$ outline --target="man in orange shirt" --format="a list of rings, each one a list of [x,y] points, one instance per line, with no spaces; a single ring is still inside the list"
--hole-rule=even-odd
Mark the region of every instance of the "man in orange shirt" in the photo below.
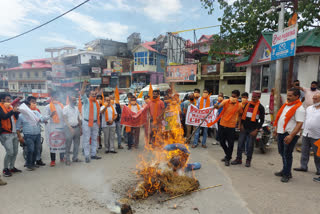
[[[233,90],[230,99],[226,100],[225,100],[219,105],[215,105],[216,108],[222,108],[223,106],[223,110],[221,113],[221,118],[219,130],[218,130],[220,138],[220,143],[225,153],[225,157],[221,160],[224,161],[226,166],[229,166],[232,155],[234,144],[235,129],[237,122],[239,118],[239,114],[242,114],[243,109],[241,103],[237,102],[240,95],[240,91],[238,90]],[[226,142],[227,140],[228,144]]]

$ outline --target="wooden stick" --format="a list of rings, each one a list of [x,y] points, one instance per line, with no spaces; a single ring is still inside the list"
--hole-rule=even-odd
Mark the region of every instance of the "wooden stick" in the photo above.
[[[200,191],[208,189],[215,188],[221,186],[222,186],[222,184],[218,184],[220,185],[211,186],[204,188],[191,191],[185,194],[181,194],[176,196],[171,197],[162,201],[159,202],[163,202],[162,203],[176,198],[187,195],[187,194]]]

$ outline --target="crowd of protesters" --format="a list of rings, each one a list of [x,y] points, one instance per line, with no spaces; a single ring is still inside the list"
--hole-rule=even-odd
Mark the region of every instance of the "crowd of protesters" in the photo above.
[[[185,131],[186,143],[191,144],[191,148],[196,148],[201,142],[201,147],[207,148],[207,137],[214,129],[215,135],[214,144],[220,144],[224,152],[224,156],[222,160],[226,166],[242,164],[242,156],[245,150],[246,157],[245,166],[250,168],[257,135],[265,120],[266,110],[272,115],[271,120],[274,125],[274,136],[277,136],[278,149],[283,161],[282,169],[274,175],[280,176],[282,182],[288,182],[292,177],[291,171],[293,159],[292,155],[298,139],[302,134],[301,160],[300,167],[293,170],[307,172],[311,148],[313,150],[317,176],[320,175],[320,155],[318,151],[320,144],[320,95],[317,82],[312,82],[310,88],[300,88],[300,82],[295,80],[292,88],[287,90],[286,100],[274,118],[274,88],[271,92],[268,110],[260,103],[261,91],[253,91],[250,100],[247,92],[240,94],[240,90],[233,90],[230,97],[226,98],[221,92],[216,99],[211,99],[209,89],[204,89],[201,94],[200,89],[194,89],[193,93],[189,93],[184,100],[180,101],[178,95],[168,90],[163,100],[160,99],[160,91],[154,89],[153,94],[144,96],[143,106],[132,93],[127,93],[128,101],[127,106],[134,114],[145,108],[150,114],[149,124],[144,126],[146,143],[154,144],[155,130],[161,128],[162,124],[161,117],[166,108],[176,106],[180,116],[181,124]],[[49,144],[50,149],[51,167],[56,166],[56,154],[59,154],[60,161],[68,166],[72,163],[83,162],[79,156],[81,149],[86,163],[101,159],[97,154],[99,149],[104,149],[105,154],[117,152],[114,144],[116,139],[118,149],[124,149],[121,138],[125,138],[128,150],[139,148],[140,127],[124,127],[120,126],[122,108],[113,95],[105,97],[99,90],[91,90],[88,97],[86,90],[89,83],[85,81],[79,94],[69,94],[68,102],[66,106],[62,104],[57,93],[51,93],[50,102],[41,113],[36,104],[36,98],[31,96],[22,102],[22,98],[18,98],[12,102],[10,94],[0,94],[0,141],[6,152],[4,162],[3,176],[8,177],[15,173],[20,173],[22,170],[16,168],[15,161],[18,153],[19,143],[24,149],[25,166],[27,171],[32,171],[46,164],[42,160],[42,141],[41,122],[46,126],[46,141],[53,139],[59,143],[60,136],[62,132],[65,146],[61,150],[53,144]],[[216,119],[206,127],[199,128],[184,123],[189,105],[193,105],[200,109],[212,107],[216,109]],[[238,128],[239,134],[236,156],[232,161],[236,132]],[[6,185],[5,181],[0,178],[0,185]],[[320,177],[313,180],[320,181]]]

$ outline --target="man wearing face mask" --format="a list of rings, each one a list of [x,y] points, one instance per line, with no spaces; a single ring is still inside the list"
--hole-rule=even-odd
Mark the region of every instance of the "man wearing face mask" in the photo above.
[[[116,130],[118,145],[118,149],[123,149],[123,146],[121,144],[122,137],[121,136],[121,123],[120,125],[121,114],[122,112],[120,104],[115,102],[115,97],[114,95],[110,95],[109,98],[110,98],[111,106],[112,104],[115,109],[117,114],[117,117],[115,121],[116,126]]]
[[[83,117],[82,127],[83,139],[83,143],[85,159],[86,163],[90,163],[90,158],[96,160],[100,159],[102,158],[96,155],[97,149],[97,139],[100,123],[100,106],[98,102],[96,101],[97,91],[92,90],[91,92],[90,90],[90,95],[89,99],[85,93],[86,89],[86,88],[89,84],[89,82],[84,80],[81,91],[80,93],[83,104],[83,113],[82,111]],[[90,143],[90,137],[91,139],[91,146]]]
[[[160,99],[160,91],[158,90],[153,90],[153,97],[146,107],[149,113],[150,117],[150,128],[151,126],[149,142],[150,144],[154,143],[156,130],[161,128],[162,124],[161,121],[163,120],[160,117],[162,114],[165,108],[164,102],[161,100]]]
[[[44,116],[50,119],[46,125],[46,130],[48,142],[53,142],[54,140],[51,141],[51,136],[52,138],[56,135],[58,135],[61,140],[65,139],[65,135],[64,131],[65,125],[63,118],[63,110],[64,106],[58,101],[58,94],[57,92],[53,92],[52,94],[51,92],[51,99],[50,104],[48,104],[45,108]],[[59,153],[60,157],[60,162],[64,162],[64,152],[62,151],[65,147],[65,143],[61,143],[64,144],[60,146],[59,151],[53,144],[49,143],[50,149],[50,153],[51,161],[50,166],[53,167],[57,164],[55,163],[56,159],[56,153]],[[50,116],[53,115],[52,117]]]
[[[189,100],[184,101],[183,112],[186,116],[187,111],[189,106],[194,103],[194,95],[193,93],[189,95]],[[188,140],[191,135],[193,126],[189,125],[186,125],[186,137]],[[187,143],[189,144],[190,143],[190,139]]]
[[[126,130],[128,138],[128,148],[129,150],[133,147],[137,149],[139,144],[140,127],[128,127],[127,125]],[[131,99],[130,103],[128,106],[132,112],[137,113],[141,108],[139,104],[137,104],[136,99],[136,97],[132,96]]]
[[[197,102],[200,97],[200,89],[196,89],[198,88],[194,89],[194,103],[191,103],[196,106],[197,104]]]
[[[100,123],[98,134],[98,138],[97,140],[99,145],[98,149],[102,149],[101,135],[102,131],[101,125]],[[96,99],[100,106],[100,108],[103,104],[103,96],[99,94],[99,95],[96,96]],[[101,113],[100,115],[100,122],[101,120]]]
[[[262,126],[264,122],[265,116],[265,110],[259,100],[261,96],[261,91],[254,91],[252,94],[252,101],[248,102],[244,107],[244,112],[243,112],[240,124],[240,133],[238,141],[237,157],[231,164],[233,165],[242,164],[242,157],[243,149],[248,138],[249,139],[248,144],[247,158],[245,167],[250,167],[253,152],[254,144],[258,131]]]
[[[314,153],[314,161],[316,168],[316,175],[320,175],[320,158],[318,155],[317,157],[317,152],[318,148],[317,147],[314,143],[320,139],[320,128],[319,124],[320,118],[320,94],[318,91],[313,97],[313,105],[308,107],[306,110],[306,119],[305,119],[303,135],[302,142],[302,147],[300,165],[301,163],[300,168],[294,168],[295,171],[299,171],[306,172],[308,171],[308,165],[310,153],[310,148],[312,148]]]
[[[73,157],[72,161],[75,162],[80,162],[82,161],[78,159],[78,154],[80,143],[80,136],[82,135],[82,131],[80,116],[77,105],[77,100],[76,96],[72,95],[70,97],[70,104],[63,108],[63,113],[64,119],[66,126],[65,132],[66,136],[66,165],[70,165],[71,164],[70,159],[70,152],[72,141],[73,143]]]
[[[30,109],[34,111],[39,111],[37,112],[41,113],[39,109],[37,108],[36,99],[37,101],[36,97],[30,96],[27,99],[27,100],[30,104]],[[41,157],[42,153],[42,144],[41,142],[40,148],[40,152],[36,153],[38,154],[36,160],[36,165],[40,166],[44,166],[47,165],[43,162]]]
[[[105,152],[106,154],[111,153],[117,153],[115,150],[114,146],[114,142],[115,132],[116,126],[115,121],[118,116],[116,110],[112,104],[111,105],[111,101],[110,97],[107,97],[106,96],[104,105],[101,108],[101,115],[102,115],[101,119],[101,123],[104,135]]]
[[[313,105],[313,97],[316,93],[320,92],[320,90],[318,90],[318,83],[315,81],[314,80],[311,84],[310,88],[301,88],[300,86],[300,90],[304,90],[303,91],[305,94],[305,100],[303,104],[304,107],[306,108],[312,105]]]
[[[207,89],[204,89],[203,92],[202,96],[197,102],[197,108],[200,109],[207,108],[213,105],[212,101],[209,96],[209,93]],[[206,126],[203,130],[202,146],[203,148],[207,148],[206,144],[207,134],[208,133],[208,129]],[[200,135],[200,129],[196,129],[198,130],[196,131],[193,143],[192,148],[196,148],[198,146],[198,142]]]
[[[243,109],[248,102],[248,100],[249,94],[247,92],[245,92],[241,94],[241,102]]]
[[[241,103],[238,102],[238,98],[240,94],[239,90],[233,90],[230,99],[226,100],[225,100],[220,104],[215,104],[216,109],[217,108],[222,108],[223,106],[223,109],[219,116],[216,120],[222,119],[220,121],[219,131],[218,129],[220,139],[220,143],[225,153],[225,158],[221,159],[224,161],[226,166],[230,166],[230,161],[232,157],[233,150],[234,144],[235,129],[239,116],[243,112]]]

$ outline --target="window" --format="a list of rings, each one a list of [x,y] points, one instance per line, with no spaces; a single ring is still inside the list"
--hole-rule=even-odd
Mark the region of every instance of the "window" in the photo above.
[[[238,85],[245,84],[245,79],[230,79],[232,80],[228,80],[227,83],[229,85]]]
[[[34,73],[36,78],[37,77],[39,76],[39,75],[37,71]]]
[[[149,63],[147,61],[148,57],[148,52],[139,52],[135,53],[135,65],[144,65]]]
[[[27,88],[27,84],[24,84],[24,88]]]
[[[41,84],[39,84],[38,87],[38,89],[41,89]]]
[[[12,89],[15,89],[15,85],[12,85]]]
[[[23,73],[19,73],[19,77],[22,78],[23,78]]]
[[[91,59],[97,59],[97,57],[95,56],[91,56]]]
[[[34,84],[31,84],[31,89],[34,89]]]
[[[154,55],[156,55],[152,52],[149,52],[149,63],[150,65],[154,65]]]
[[[46,77],[46,71],[43,71],[42,73],[42,77]]]
[[[12,78],[15,78],[15,73],[12,73]]]
[[[30,78],[30,72],[27,72],[27,77]]]

